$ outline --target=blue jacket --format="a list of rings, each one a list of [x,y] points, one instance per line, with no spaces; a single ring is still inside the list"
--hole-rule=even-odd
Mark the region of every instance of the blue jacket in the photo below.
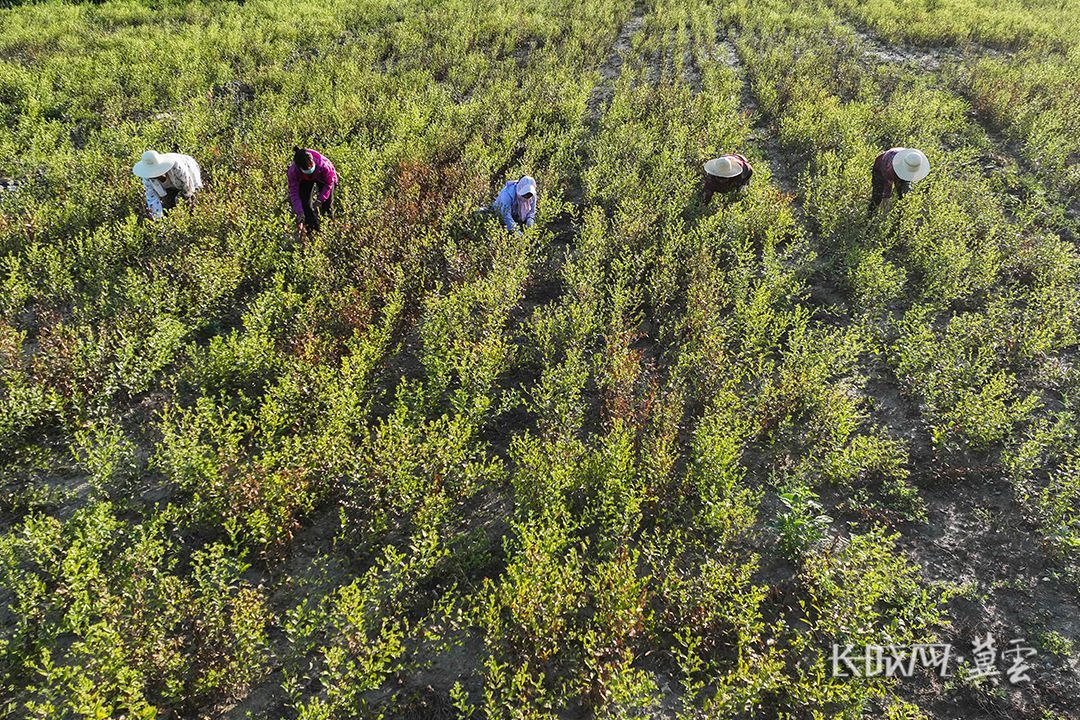
[[[534,221],[537,202],[535,181],[527,176],[520,180],[507,182],[491,205],[492,210],[499,214],[506,229],[512,231],[516,230],[516,223],[520,222],[526,227],[531,227]],[[517,202],[517,191],[519,183],[524,183],[523,187],[530,187],[533,193],[533,200],[531,209],[524,218],[514,218]]]

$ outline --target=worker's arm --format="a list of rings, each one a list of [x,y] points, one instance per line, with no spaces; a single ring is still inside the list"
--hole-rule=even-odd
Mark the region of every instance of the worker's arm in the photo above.
[[[883,180],[882,184],[881,201],[886,202],[892,199],[894,186],[900,182],[891,163],[896,154],[891,151],[880,156],[879,165],[879,171]]]
[[[322,183],[318,199],[320,204],[325,203],[330,197],[337,183],[337,177],[336,170],[331,162],[324,158],[325,168],[326,172]]]
[[[880,169],[878,161],[876,159],[872,169],[871,177],[872,189],[870,202],[868,208],[868,212],[873,213],[877,207],[881,204],[883,198],[884,186],[885,181]]]
[[[743,170],[740,175],[735,178],[734,187],[738,193],[742,193],[746,192],[752,176],[752,170],[748,164],[744,164]]]
[[[534,223],[537,205],[538,205],[538,200],[534,195],[534,201],[531,208],[524,221],[525,227],[532,227]]]
[[[498,209],[505,228],[509,231],[516,231],[517,229],[515,222],[512,215],[512,207],[509,205],[500,205]]]
[[[299,180],[291,167],[287,174],[289,197],[292,208],[299,222],[303,220],[305,215],[299,192]]]
[[[155,220],[161,218],[164,214],[164,209],[159,196],[153,188],[149,180],[143,179],[144,190],[145,194],[148,214],[150,218]]]
[[[889,202],[892,198],[894,186],[894,182],[888,179],[885,179],[882,184],[881,189],[880,198],[882,202]]]

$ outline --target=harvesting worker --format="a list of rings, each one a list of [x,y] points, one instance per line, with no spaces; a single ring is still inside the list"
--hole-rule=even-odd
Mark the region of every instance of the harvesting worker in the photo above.
[[[290,202],[297,219],[297,230],[317,231],[320,227],[320,213],[333,218],[334,191],[338,183],[338,179],[334,166],[330,160],[314,150],[294,147],[293,161],[287,171],[288,186]],[[314,195],[315,203],[311,202]]]
[[[152,150],[147,150],[133,167],[133,173],[142,180],[144,188],[149,217],[154,220],[160,219],[168,211],[175,207],[180,196],[192,201],[198,190],[203,187],[199,165],[192,157],[178,153],[168,153],[160,154]]]
[[[910,190],[913,184],[926,177],[930,170],[930,165],[926,156],[920,150],[900,147],[895,147],[881,153],[875,159],[872,170],[872,195],[869,207],[870,214],[884,201],[890,200],[894,192],[899,199]]]
[[[727,194],[735,192],[745,187],[749,184],[753,171],[752,167],[744,156],[737,154],[728,154],[708,161],[704,165],[705,176],[704,181],[704,203],[709,205],[715,193]]]
[[[490,206],[491,211],[498,214],[507,230],[520,234],[522,227],[526,228],[531,227],[534,223],[537,201],[537,184],[533,178],[526,175],[518,180],[506,182],[504,186]]]

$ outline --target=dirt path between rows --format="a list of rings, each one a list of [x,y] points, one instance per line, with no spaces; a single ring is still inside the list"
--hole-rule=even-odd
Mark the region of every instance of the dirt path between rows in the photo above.
[[[591,134],[595,131],[600,119],[614,97],[614,84],[621,73],[625,58],[631,47],[631,38],[642,29],[644,21],[644,7],[637,6],[632,16],[621,28],[607,58],[599,69],[601,80],[591,91],[587,105],[587,123]]]
[[[751,132],[750,138],[759,151],[755,156],[765,158],[770,170],[770,180],[786,195],[790,197],[795,217],[803,227],[807,227],[798,185],[798,169],[781,147],[777,133],[760,108],[753,90],[751,79],[738,50],[731,31],[721,27],[722,36],[718,38],[718,55],[716,59],[735,72],[741,83],[740,103],[742,110],[750,115]]]
[[[866,51],[883,62],[892,62],[909,63],[928,70],[939,70],[944,62],[962,63],[975,57],[970,51],[941,46],[925,47],[906,44],[884,44],[868,29],[849,24],[850,28],[866,47]],[[996,59],[1010,59],[1016,53],[980,46],[976,57],[992,57]]]
[[[804,207],[798,180],[802,169],[781,146],[776,130],[759,107],[748,72],[738,51],[733,30],[722,27],[719,30],[716,60],[732,70],[740,80],[740,105],[743,112],[749,115],[751,130],[749,138],[753,144],[749,158],[752,164],[763,158],[769,169],[769,181],[776,186],[787,199],[795,221],[809,237],[814,238]],[[845,325],[851,323],[847,299],[836,284],[831,282],[820,272],[829,262],[823,249],[811,266],[814,281],[810,285],[810,302],[816,310],[815,318],[829,325]]]

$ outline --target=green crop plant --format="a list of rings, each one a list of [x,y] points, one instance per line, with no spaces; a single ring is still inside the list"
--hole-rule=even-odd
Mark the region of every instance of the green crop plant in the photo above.
[[[809,553],[827,537],[832,518],[824,514],[821,504],[811,489],[804,485],[792,484],[781,489],[778,496],[785,509],[775,522],[781,548],[793,558],[799,558]]]
[[[927,718],[972,700],[964,683],[833,674],[831,645],[959,641],[975,617],[1029,626],[1017,589],[1056,611],[1039,617],[1041,648],[1065,648],[1077,569],[1077,252],[1076,1],[678,0],[396,1],[52,0],[6,4],[0,13],[0,476],[0,716],[16,718],[196,717],[369,718]],[[203,168],[206,187],[159,222],[149,222],[131,164],[147,149],[190,152]],[[284,179],[295,144],[322,151],[337,167],[336,212],[317,233],[297,237]],[[870,163],[889,146],[922,148],[933,172],[905,197],[869,214]],[[1027,691],[979,693],[985,715],[1077,714],[1070,674],[1046,671]],[[519,235],[473,213],[524,173],[540,184],[535,224]],[[727,152],[747,156],[755,172],[745,190],[703,202],[702,163]],[[949,587],[979,587],[955,601]]]
[[[151,717],[156,702],[187,703],[241,691],[258,676],[266,650],[267,601],[260,590],[238,580],[248,565],[219,544],[206,547],[191,558],[191,573],[178,574],[178,558],[167,542],[168,513],[163,513],[152,524],[132,526],[119,519],[110,505],[104,502],[78,511],[67,524],[31,518],[22,526],[23,533],[4,539],[0,568],[25,621],[4,643],[5,685],[26,684],[26,708],[32,716],[128,712]],[[79,638],[62,649],[51,645],[54,639],[66,634]]]

